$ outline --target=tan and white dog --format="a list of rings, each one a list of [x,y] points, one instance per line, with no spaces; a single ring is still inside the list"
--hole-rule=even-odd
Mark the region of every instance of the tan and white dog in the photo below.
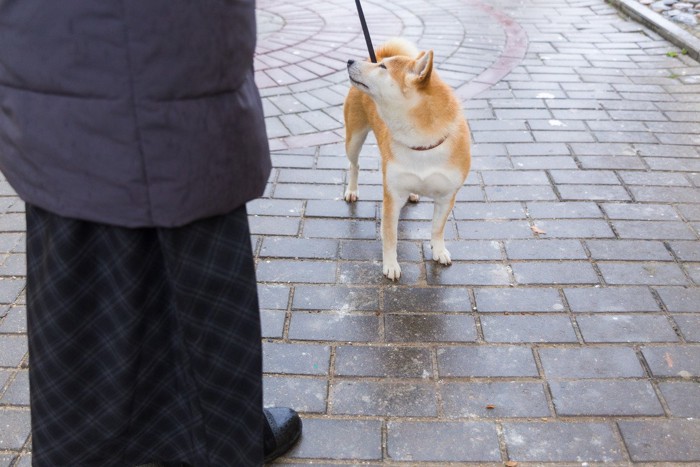
[[[420,194],[434,199],[431,241],[432,255],[434,260],[446,265],[452,262],[444,241],[444,230],[447,219],[453,207],[457,193],[467,177],[470,166],[470,133],[459,102],[448,85],[440,79],[433,67],[433,51],[419,52],[412,44],[400,39],[392,39],[376,51],[378,63],[349,60],[347,66],[352,85],[345,101],[344,112],[347,157],[350,161],[348,183],[344,197],[347,202],[358,200],[358,159],[361,148],[370,130],[375,134],[381,155],[383,179],[383,204],[381,226],[383,246],[383,274],[391,280],[399,279],[401,272],[397,257],[398,221],[401,209],[407,200],[418,201]]]

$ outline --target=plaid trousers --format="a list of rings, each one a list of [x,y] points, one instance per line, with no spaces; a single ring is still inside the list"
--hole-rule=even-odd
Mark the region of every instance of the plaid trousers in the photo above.
[[[227,215],[201,220],[183,227],[130,229],[66,218],[27,205],[27,243],[28,277],[27,295],[33,464],[40,467],[88,467],[132,466],[153,461],[185,462],[193,466],[253,466],[262,464],[262,374],[260,324],[254,267],[245,206]]]

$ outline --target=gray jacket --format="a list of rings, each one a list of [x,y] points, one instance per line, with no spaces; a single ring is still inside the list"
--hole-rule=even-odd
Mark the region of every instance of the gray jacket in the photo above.
[[[23,200],[63,216],[129,227],[179,226],[200,218],[225,213],[262,194],[271,169],[260,98],[253,79],[253,57],[256,36],[254,0],[21,0],[0,2],[0,169]]]

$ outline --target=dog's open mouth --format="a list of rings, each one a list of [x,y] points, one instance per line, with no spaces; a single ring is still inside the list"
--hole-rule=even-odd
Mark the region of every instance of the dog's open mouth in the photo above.
[[[352,78],[353,77],[349,77],[350,81],[356,85],[363,87],[366,89],[369,89],[369,87],[365,84]]]

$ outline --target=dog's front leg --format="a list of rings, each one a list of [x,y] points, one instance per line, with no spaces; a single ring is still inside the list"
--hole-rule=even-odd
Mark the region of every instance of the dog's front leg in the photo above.
[[[434,205],[434,211],[432,224],[431,241],[431,245],[433,260],[445,265],[451,264],[451,259],[449,251],[446,248],[444,240],[444,231],[447,220],[454,205],[456,194],[449,197],[435,200]]]
[[[398,200],[405,200],[405,197],[400,197],[390,192],[385,187],[383,200],[382,213],[381,228],[383,252],[383,272],[386,277],[391,280],[399,280],[401,273],[401,269],[397,259],[397,249],[398,223],[402,202]]]

